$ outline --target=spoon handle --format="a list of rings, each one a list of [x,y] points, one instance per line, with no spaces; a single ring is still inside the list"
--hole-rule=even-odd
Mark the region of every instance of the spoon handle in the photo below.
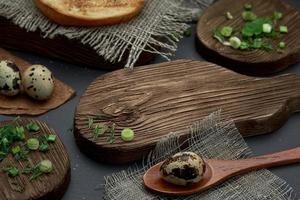
[[[240,160],[232,161],[232,163],[227,163],[231,165],[231,171],[235,174],[239,174],[246,173],[251,171],[256,170],[267,168],[271,168],[274,167],[287,165],[291,164],[300,163],[300,147],[296,148],[280,152],[262,156],[245,159]]]

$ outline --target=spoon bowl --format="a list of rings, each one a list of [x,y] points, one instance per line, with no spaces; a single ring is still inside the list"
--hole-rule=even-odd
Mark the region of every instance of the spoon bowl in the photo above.
[[[169,183],[162,179],[162,175],[160,173],[160,168],[163,162],[158,163],[146,171],[143,177],[144,185],[149,189],[154,192],[172,196],[185,196],[204,191],[213,187],[235,176],[240,175],[256,170],[272,167],[280,166],[297,163],[300,163],[300,147],[297,148],[272,154],[263,156],[246,159],[234,160],[220,160],[206,159],[205,162],[206,166],[206,170],[201,181],[197,183],[185,186],[180,186]]]

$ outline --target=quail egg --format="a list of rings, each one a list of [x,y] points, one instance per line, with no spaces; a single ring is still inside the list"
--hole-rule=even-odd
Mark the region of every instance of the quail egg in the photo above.
[[[33,65],[26,69],[26,70],[23,75],[23,81],[24,89],[27,94],[34,99],[39,100],[45,100],[50,98],[53,92],[54,88],[54,79],[50,70],[44,66],[42,65]]]
[[[196,153],[190,152],[181,152],[174,155],[168,159],[161,165],[160,170],[163,180],[164,180],[172,184],[183,186],[184,186],[199,182],[201,181],[205,172],[205,163],[203,159],[198,155]]]
[[[20,71],[16,64],[12,62],[7,60],[2,60],[4,61],[0,61],[0,93],[7,96],[14,96],[20,93],[21,89],[21,78]]]

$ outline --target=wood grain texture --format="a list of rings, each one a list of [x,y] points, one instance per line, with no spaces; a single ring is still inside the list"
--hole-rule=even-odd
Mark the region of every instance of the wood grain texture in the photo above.
[[[5,48],[28,51],[47,56],[60,59],[72,63],[82,65],[85,67],[97,68],[110,71],[124,67],[128,56],[128,51],[125,51],[124,55],[124,59],[119,62],[113,63],[108,62],[102,57],[98,55],[94,49],[87,45],[82,45],[79,41],[75,40],[70,40],[64,37],[56,37],[52,39],[44,38],[42,32],[29,32],[13,24],[8,20],[0,16],[0,47]],[[154,59],[154,54],[147,52],[143,52],[140,56],[138,60],[135,65],[137,66],[146,64]]]
[[[300,163],[300,147],[288,150],[281,152],[271,154],[247,159],[233,160],[211,160],[209,159],[205,160],[206,164],[206,170],[204,174],[203,179],[199,182],[195,184],[185,187],[173,185],[168,183],[163,180],[161,176],[159,171],[162,163],[159,163],[149,169],[145,174],[143,178],[145,186],[151,190],[155,192],[162,193],[167,195],[178,196],[185,196],[204,191],[224,182],[225,181],[235,176],[242,175],[252,171],[263,169],[293,164]]]
[[[14,97],[8,97],[0,94],[0,114],[13,115],[39,115],[47,112],[60,106],[66,102],[70,99],[75,95],[75,91],[70,87],[61,81],[55,78],[55,87],[51,98],[45,101],[39,101],[33,100],[24,94],[19,95]],[[26,68],[30,66],[31,64],[24,60],[13,55],[5,50],[0,48],[0,60],[10,60],[16,63],[20,69],[22,73]]]
[[[53,164],[53,170],[50,174],[46,175],[42,175],[39,179],[33,181],[29,181],[30,175],[21,174],[21,175],[15,178],[10,178],[1,170],[0,175],[0,199],[3,200],[56,200],[61,198],[68,186],[70,179],[71,170],[70,169],[70,161],[66,150],[58,135],[55,143],[50,144],[50,149],[47,153],[34,152],[30,152],[28,161],[17,161],[10,155],[1,162],[0,163],[0,169],[8,167],[13,165],[19,168],[20,170],[28,165],[33,166],[42,160],[46,159],[50,160]],[[38,135],[43,135],[56,134],[54,130],[48,127],[45,123],[34,120],[22,119],[17,121],[18,126],[24,126],[30,122],[34,122],[38,124],[41,129],[38,133],[34,134],[26,132],[26,139],[33,137],[38,137]],[[0,125],[1,127],[12,122],[1,122]],[[18,190],[23,190],[23,192],[19,192]]]
[[[258,76],[275,73],[288,67],[289,65],[294,64],[300,60],[300,14],[298,10],[283,0],[242,0],[238,1],[232,0],[219,0],[205,11],[198,23],[197,28],[197,36],[196,41],[199,52],[210,61],[223,65],[241,73]],[[283,19],[279,21],[279,25],[287,25],[289,30],[289,34],[282,34],[278,39],[274,39],[273,47],[277,48],[280,41],[284,41],[286,44],[286,48],[283,53],[273,52],[267,52],[262,50],[246,51],[236,50],[232,48],[224,46],[212,37],[213,30],[218,27],[222,27],[226,25],[232,26],[236,30],[240,30],[244,22],[240,14],[244,11],[243,4],[250,1],[253,5],[253,12],[259,16],[273,16],[273,11],[278,11],[283,13]],[[231,20],[226,20],[225,13],[229,11],[235,18]]]
[[[120,70],[99,77],[90,85],[82,96],[77,107],[75,117],[75,128],[74,132],[77,143],[82,151],[95,159],[106,162],[123,163],[139,159],[155,146],[156,142],[166,135],[173,131],[182,131],[183,139],[188,136],[187,129],[191,124],[220,109],[224,117],[233,119],[240,132],[245,136],[249,136],[272,132],[282,126],[291,114],[300,110],[300,75],[288,74],[271,78],[257,78],[241,75],[211,63],[187,60],[176,61],[140,67],[132,71]],[[88,117],[96,117],[100,113],[105,114],[106,118],[97,119],[94,123],[112,121],[117,124],[116,141],[109,145],[104,136],[94,142],[92,138],[92,130],[88,129]],[[120,140],[120,133],[123,127],[132,128],[136,134],[134,141],[127,143]]]

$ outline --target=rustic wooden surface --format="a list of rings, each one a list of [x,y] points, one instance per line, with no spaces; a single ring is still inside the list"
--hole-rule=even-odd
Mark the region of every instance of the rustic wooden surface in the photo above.
[[[105,61],[103,57],[99,56],[90,46],[81,44],[79,41],[66,39],[65,37],[56,37],[52,39],[44,38],[42,37],[42,33],[38,32],[28,32],[24,29],[22,29],[8,21],[7,19],[0,17],[0,47],[27,51],[32,52],[51,57],[58,58],[65,61],[85,66],[111,71],[116,69],[123,68],[126,62],[128,52],[125,52],[124,59],[116,63],[112,63]],[[154,55],[148,52],[143,52],[137,62],[135,66],[143,65],[150,62],[154,57]]]
[[[56,200],[61,198],[68,186],[70,179],[70,161],[66,149],[57,134],[57,138],[55,142],[50,144],[50,151],[45,153],[35,152],[30,152],[28,161],[17,161],[10,155],[1,162],[0,163],[0,169],[1,169],[14,165],[21,169],[29,164],[32,166],[44,159],[49,159],[53,164],[53,171],[48,175],[43,175],[36,180],[32,181],[29,180],[30,175],[26,175],[22,174],[18,177],[14,178],[10,178],[1,170],[0,175],[0,199],[3,200]],[[17,124],[21,126],[25,126],[29,122],[35,122],[40,126],[41,130],[32,137],[32,133],[26,132],[26,138],[34,137],[38,137],[38,135],[43,135],[56,134],[54,130],[48,127],[45,123],[34,120],[22,119],[18,120]],[[1,122],[0,125],[1,126],[12,122]],[[23,192],[19,192],[18,190],[24,190]]]
[[[213,187],[235,176],[242,175],[252,171],[263,169],[293,164],[300,163],[300,148],[292,149],[268,155],[261,156],[248,159],[234,160],[205,160],[206,164],[206,171],[204,175],[202,180],[198,183],[191,185],[187,187],[178,186],[170,184],[164,181],[161,176],[159,171],[162,163],[157,164],[148,170],[143,177],[144,183],[149,189],[155,192],[161,193],[169,195],[180,196],[190,195],[195,193],[204,191]]]
[[[242,0],[238,1],[234,0],[219,0],[205,11],[203,15],[200,19],[197,26],[197,36],[196,41],[199,52],[210,61],[226,66],[236,71],[247,74],[260,76],[277,72],[286,68],[290,65],[294,64],[300,60],[300,14],[298,10],[287,3],[287,1],[281,0]],[[237,50],[224,46],[212,37],[212,32],[215,28],[230,25],[236,30],[240,29],[244,23],[241,14],[244,11],[243,4],[250,1],[253,5],[253,12],[259,16],[272,16],[274,11],[279,11],[283,13],[283,19],[279,21],[279,25],[287,25],[289,30],[289,34],[282,34],[279,38],[274,40],[273,46],[277,48],[280,41],[284,41],[287,46],[283,53],[273,52],[267,52],[262,50],[246,51]],[[225,13],[229,11],[235,18],[231,20],[226,20]]]
[[[75,116],[75,127],[74,132],[77,143],[82,151],[95,159],[106,162],[123,163],[139,159],[149,151],[164,136],[173,131],[183,131],[194,122],[199,120],[217,110],[221,109],[224,117],[233,119],[240,132],[245,136],[257,135],[271,132],[281,127],[291,114],[300,110],[300,75],[288,74],[271,78],[255,78],[241,75],[211,63],[187,60],[179,60],[170,62],[140,67],[132,71],[120,70],[101,76],[90,85],[79,101]],[[95,117],[100,114],[106,114],[106,118],[97,119],[94,123],[112,121],[117,124],[116,141],[112,144],[108,144],[105,137],[100,137],[94,142],[92,138],[92,130],[88,129],[88,117]],[[134,141],[127,143],[120,140],[120,131],[125,127],[132,128],[136,134]],[[182,136],[187,136],[188,132],[182,132]]]
[[[70,99],[75,95],[75,91],[70,87],[61,81],[55,78],[55,87],[52,96],[49,100],[43,101],[39,101],[33,100],[26,95],[27,94],[23,94],[13,97],[8,97],[0,94],[0,114],[15,115],[39,115],[47,112],[58,107],[63,104]],[[10,60],[16,63],[22,72],[31,64],[24,60],[13,55],[5,50],[0,48],[0,60]]]

